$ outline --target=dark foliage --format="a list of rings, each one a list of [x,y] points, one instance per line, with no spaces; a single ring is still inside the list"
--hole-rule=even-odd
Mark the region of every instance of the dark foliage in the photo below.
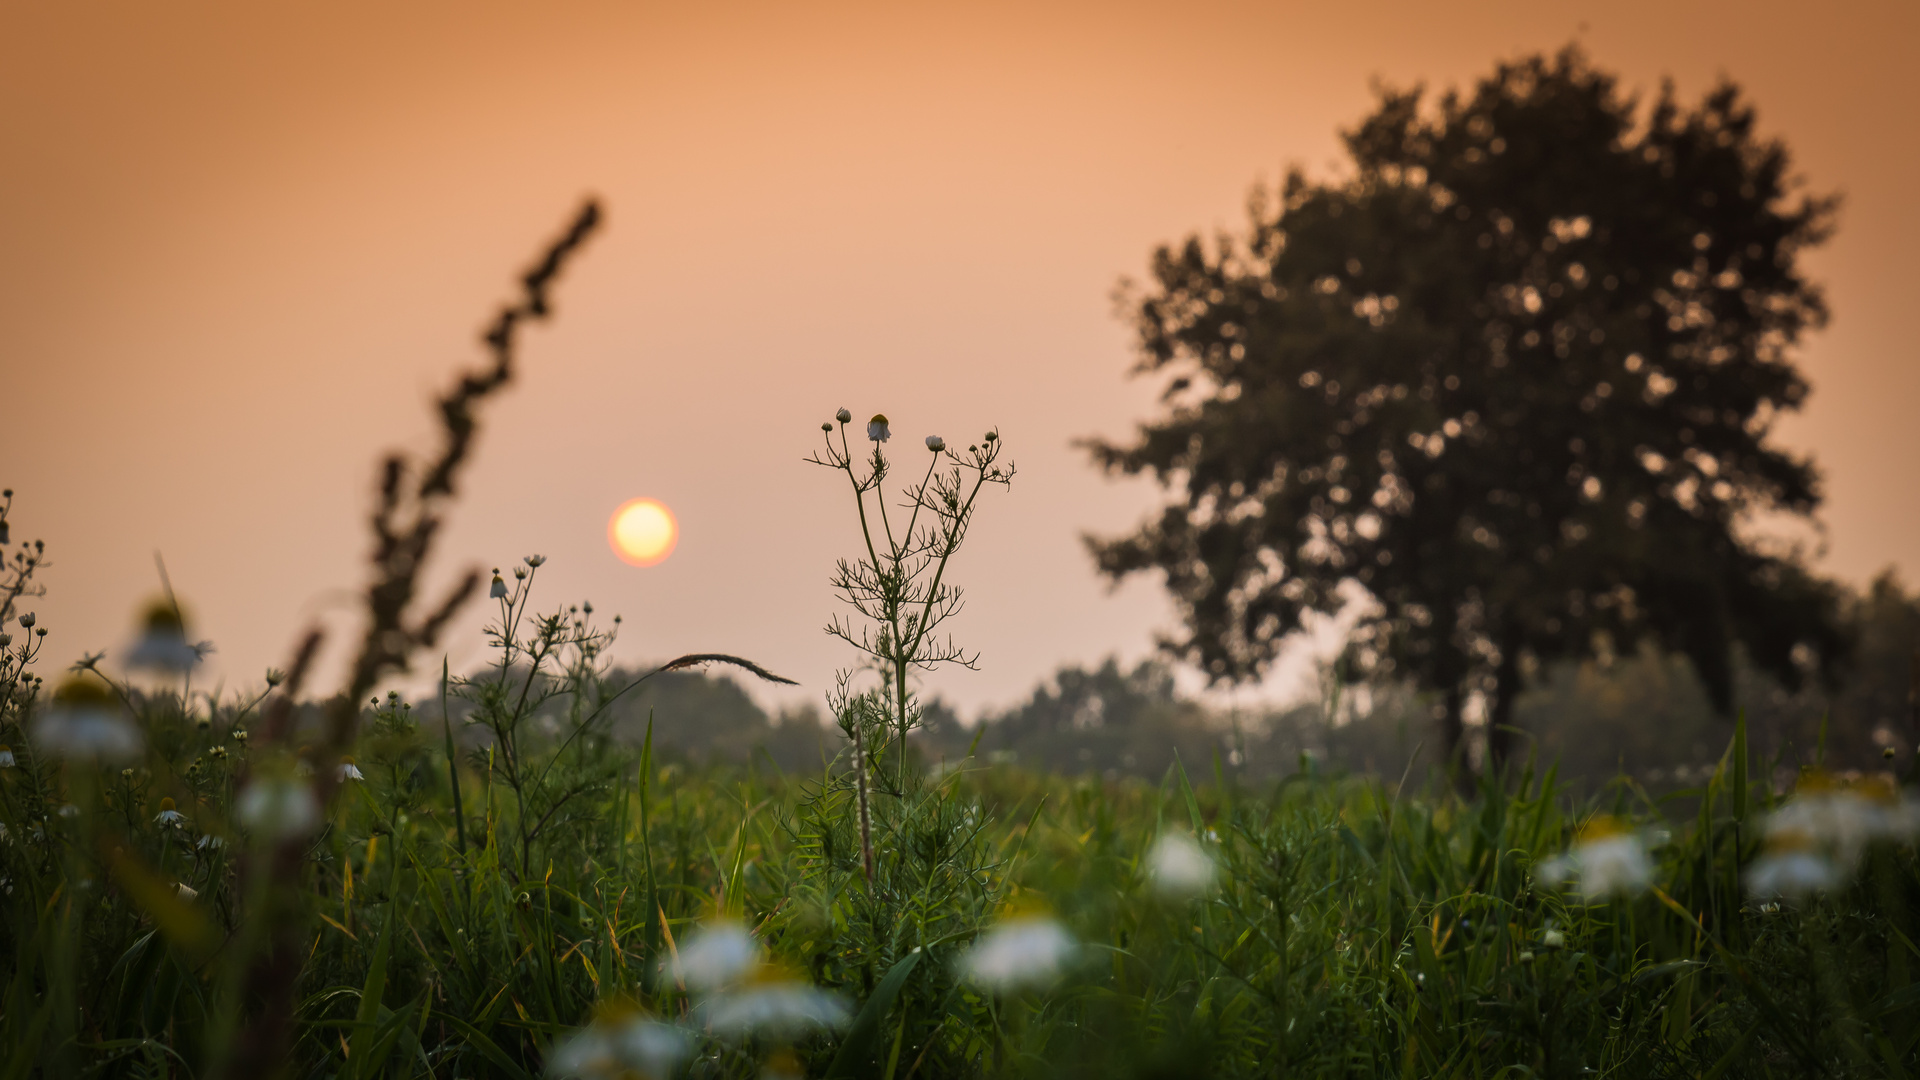
[[[1157,251],[1153,287],[1134,304],[1145,372],[1172,372],[1167,412],[1129,445],[1093,444],[1094,457],[1107,469],[1154,475],[1177,497],[1131,536],[1089,541],[1102,571],[1114,576],[1159,569],[1185,613],[1185,633],[1170,646],[1220,681],[1257,675],[1307,612],[1338,609],[1358,581],[1375,602],[1358,635],[1354,671],[1395,672],[1444,697],[1445,743],[1458,752],[1468,702],[1484,702],[1495,760],[1502,755],[1524,664],[1587,655],[1600,634],[1625,653],[1644,640],[1688,656],[1720,711],[1732,703],[1734,646],[1788,687],[1844,654],[1832,588],[1743,537],[1739,525],[1758,513],[1810,514],[1820,499],[1813,466],[1767,444],[1771,421],[1807,394],[1789,350],[1827,311],[1797,259],[1830,233],[1835,201],[1794,193],[1785,147],[1757,135],[1753,111],[1731,83],[1685,109],[1667,88],[1645,111],[1574,49],[1501,66],[1469,94],[1448,93],[1429,111],[1419,90],[1389,93],[1347,139],[1353,179],[1319,184],[1292,173],[1275,205],[1256,193],[1249,235]]]

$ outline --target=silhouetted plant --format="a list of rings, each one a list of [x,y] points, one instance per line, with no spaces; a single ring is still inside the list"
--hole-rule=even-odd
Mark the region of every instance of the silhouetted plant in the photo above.
[[[1255,193],[1248,234],[1156,252],[1153,289],[1132,299],[1145,372],[1171,371],[1166,412],[1130,444],[1090,444],[1105,468],[1154,475],[1177,496],[1133,535],[1089,542],[1107,575],[1161,570],[1187,624],[1174,648],[1219,681],[1258,674],[1309,612],[1339,609],[1356,581],[1368,594],[1352,654],[1354,673],[1396,671],[1438,694],[1448,752],[1458,754],[1468,701],[1483,701],[1494,763],[1504,759],[1513,704],[1529,664],[1587,654],[1601,634],[1623,653],[1648,639],[1689,656],[1722,712],[1730,706],[1733,647],[1790,686],[1843,653],[1833,588],[1744,535],[1743,526],[1760,513],[1810,514],[1819,502],[1813,466],[1768,442],[1772,422],[1806,396],[1790,350],[1827,312],[1798,257],[1831,233],[1835,200],[1793,194],[1785,146],[1759,137],[1752,109],[1729,82],[1689,110],[1667,89],[1645,110],[1574,49],[1502,65],[1466,94],[1448,93],[1430,110],[1421,91],[1390,92],[1345,140],[1354,176],[1320,184],[1293,172],[1276,197]]]

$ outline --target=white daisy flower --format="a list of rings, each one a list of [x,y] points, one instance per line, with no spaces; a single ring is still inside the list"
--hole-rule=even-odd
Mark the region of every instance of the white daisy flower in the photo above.
[[[838,1029],[851,1019],[851,1011],[841,996],[784,975],[775,969],[763,969],[761,977],[706,999],[698,1013],[712,1032],[723,1037],[737,1039],[755,1035],[777,1038],[792,1038],[816,1029]]]
[[[1026,915],[1008,919],[980,937],[961,958],[960,965],[966,978],[989,989],[1011,991],[1029,988],[1043,988],[1057,981],[1077,951],[1077,944],[1067,929],[1053,918],[1037,915]]]
[[[18,624],[24,629],[32,629],[36,622],[36,614],[32,612],[28,612],[18,617]]]
[[[674,1074],[692,1051],[690,1036],[677,1027],[637,1014],[601,1019],[567,1037],[556,1046],[546,1065],[549,1076],[590,1079],[639,1076],[651,1080],[661,1080]]]
[[[720,920],[707,925],[687,939],[668,962],[673,977],[690,989],[697,991],[715,990],[736,983],[755,970],[761,959],[761,946],[743,925],[731,920]]]
[[[4,744],[0,744],[0,768],[11,768],[16,767],[16,759],[12,748],[8,745]]]
[[[1891,780],[1883,777],[1844,786],[1822,772],[1804,777],[1791,800],[1767,816],[1764,827],[1768,850],[1747,869],[1747,885],[1754,897],[1797,897],[1842,886],[1858,866],[1867,847],[1878,840],[1910,840],[1920,829],[1920,805],[1894,787]]]
[[[170,602],[162,600],[150,605],[144,618],[142,636],[126,656],[127,667],[179,672],[191,671],[212,648],[210,642],[193,643],[188,640],[182,615]]]
[[[55,692],[52,705],[34,724],[31,735],[34,745],[41,751],[58,758],[99,763],[118,763],[133,760],[140,755],[144,743],[140,732],[126,717],[120,704],[107,688],[92,680],[74,678],[67,681]]]
[[[876,442],[884,442],[891,438],[886,415],[877,413],[868,421],[867,428],[869,439]]]
[[[1217,871],[1215,861],[1198,843],[1184,833],[1169,832],[1161,835],[1150,848],[1146,858],[1147,874],[1156,892],[1167,899],[1185,899],[1204,894],[1213,887]]]
[[[1810,851],[1800,850],[1783,850],[1765,854],[1749,866],[1744,876],[1750,895],[1763,898],[1782,897],[1797,899],[1814,892],[1826,891],[1840,884],[1846,876],[1842,869],[1830,860]]]
[[[237,816],[246,827],[257,834],[276,839],[284,839],[307,835],[320,824],[321,808],[311,786],[291,778],[268,777],[254,780],[241,792],[236,805]]]
[[[155,824],[163,828],[179,828],[186,820],[185,816],[178,811],[174,800],[170,797],[161,799],[159,812],[155,818]]]
[[[1809,777],[1786,804],[1769,815],[1764,828],[1768,841],[1788,847],[1810,847],[1828,856],[1848,871],[1855,867],[1868,844],[1878,840],[1911,838],[1920,822],[1920,808],[1887,783],[1866,783],[1839,787],[1823,775]]]
[[[341,782],[352,781],[364,781],[364,775],[357,767],[352,757],[348,756],[342,758],[337,771],[338,778]]]
[[[938,453],[944,450],[946,445],[943,438],[936,435],[926,437],[925,443],[928,449],[934,453]]]
[[[508,597],[508,589],[497,567],[493,572],[489,593],[489,599],[503,599]]]
[[[1550,885],[1571,879],[1577,891],[1589,898],[1626,896],[1642,892],[1652,884],[1654,869],[1645,840],[1639,834],[1627,831],[1615,820],[1603,815],[1592,820],[1581,830],[1580,837],[1569,851],[1542,863],[1537,871],[1541,880]]]

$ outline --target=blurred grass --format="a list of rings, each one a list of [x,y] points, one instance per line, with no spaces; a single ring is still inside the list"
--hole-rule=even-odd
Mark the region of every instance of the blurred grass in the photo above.
[[[516,807],[484,751],[448,766],[445,733],[393,701],[371,715],[354,757],[365,778],[348,785],[300,864],[299,916],[307,927],[291,1076],[538,1076],[555,1041],[588,1019],[596,1002],[626,999],[667,1018],[685,1016],[688,997],[658,970],[673,946],[717,913],[742,917],[784,962],[858,1006],[891,979],[885,1013],[846,1036],[816,1035],[796,1048],[807,1074],[907,1076],[1902,1076],[1915,1071],[1920,987],[1913,979],[1920,880],[1911,848],[1876,847],[1857,882],[1829,899],[1767,911],[1744,900],[1738,873],[1759,847],[1754,821],[1770,804],[1738,739],[1677,821],[1628,779],[1576,806],[1548,771],[1461,798],[1442,784],[1404,791],[1370,778],[1302,773],[1259,788],[1170,770],[1162,782],[1069,780],[1005,766],[957,768],[875,800],[876,876],[864,882],[845,759],[801,776],[750,768],[665,765],[638,749],[595,734],[523,747],[525,759],[579,792],[539,835],[522,870]],[[254,941],[235,863],[251,849],[227,818],[234,771],[247,752],[226,709],[203,724],[174,697],[140,698],[152,753],[127,777],[38,761],[17,741],[18,766],[0,772],[6,988],[0,1011],[3,1075],[198,1076],[217,1060],[251,1005],[231,973]],[[1595,809],[1663,830],[1655,893],[1592,906],[1538,884],[1532,872]],[[1048,993],[992,995],[957,978],[954,958],[1006,909],[1049,909],[1085,944],[1068,978]],[[1173,904],[1146,888],[1142,853],[1168,828],[1200,836],[1224,870],[1216,892]],[[688,1076],[756,1076],[769,1047],[706,1038]],[[191,821],[183,830],[155,825],[161,797],[173,797]],[[459,776],[465,818],[456,822],[450,776]]]

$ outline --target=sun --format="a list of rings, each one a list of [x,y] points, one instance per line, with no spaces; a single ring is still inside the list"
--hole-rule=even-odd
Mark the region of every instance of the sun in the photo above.
[[[677,522],[670,510],[656,499],[635,498],[621,505],[610,518],[608,526],[608,539],[613,550],[624,562],[641,567],[656,565],[666,559],[675,548],[678,536]]]

